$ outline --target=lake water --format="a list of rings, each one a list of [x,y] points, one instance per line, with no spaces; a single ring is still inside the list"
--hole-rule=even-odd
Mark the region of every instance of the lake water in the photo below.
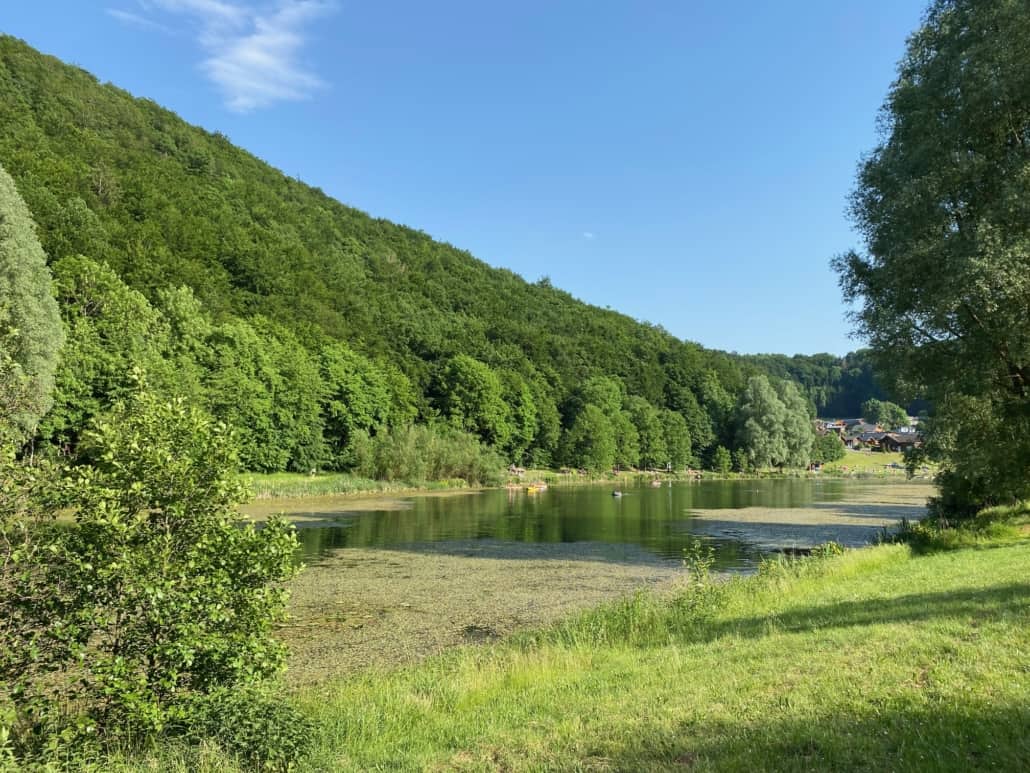
[[[602,546],[610,560],[680,562],[684,548],[697,538],[715,547],[718,570],[748,570],[763,556],[776,551],[811,547],[831,539],[850,547],[873,541],[882,530],[922,517],[930,487],[919,483],[796,479],[680,482],[654,488],[647,485],[622,489],[622,497],[613,497],[611,485],[554,487],[538,493],[527,493],[525,489],[359,500],[349,497],[267,501],[254,504],[246,510],[258,518],[270,511],[284,511],[297,521],[305,561],[315,561],[339,548],[376,548],[444,553],[452,543],[460,551],[479,541],[495,550],[510,546],[513,554],[531,544],[556,543]]]

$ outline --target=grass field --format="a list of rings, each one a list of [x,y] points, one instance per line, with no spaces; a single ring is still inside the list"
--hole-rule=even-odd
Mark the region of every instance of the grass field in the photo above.
[[[841,474],[866,475],[872,474],[890,476],[905,476],[904,461],[901,453],[892,453],[847,450],[843,459],[823,466],[824,474],[836,475]]]
[[[759,576],[688,588],[671,597],[641,594],[534,634],[522,634],[498,644],[457,649],[408,669],[376,672],[306,688],[295,695],[296,704],[317,721],[317,738],[299,770],[432,770],[436,771],[931,770],[1024,769],[1030,757],[1030,593],[1027,513],[1014,520],[994,514],[984,528],[960,538],[939,539],[929,530],[915,544],[882,545],[811,560],[770,564]],[[167,749],[147,764],[152,769],[226,770],[230,762],[211,749],[178,755]]]

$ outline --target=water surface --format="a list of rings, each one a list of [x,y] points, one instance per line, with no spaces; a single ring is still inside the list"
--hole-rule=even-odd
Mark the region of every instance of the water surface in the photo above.
[[[326,497],[253,503],[246,511],[257,517],[272,511],[284,511],[297,521],[305,560],[311,562],[339,548],[370,548],[465,555],[476,542],[515,557],[533,545],[581,543],[585,554],[598,555],[598,548],[611,562],[680,561],[685,547],[698,538],[716,548],[717,570],[751,569],[762,556],[778,550],[810,547],[832,539],[850,547],[870,542],[885,528],[894,528],[903,520],[923,517],[923,503],[932,490],[926,484],[835,480],[782,479],[766,480],[678,482],[655,488],[645,485],[623,489],[622,497],[613,497],[611,485],[556,487],[537,493],[515,490],[489,490],[450,496],[417,495],[409,497],[356,500],[352,497]]]

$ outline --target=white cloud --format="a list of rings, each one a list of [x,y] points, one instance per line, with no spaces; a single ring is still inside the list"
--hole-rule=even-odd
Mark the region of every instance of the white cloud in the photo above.
[[[135,13],[119,9],[108,8],[104,11],[110,16],[125,24],[159,31],[167,33],[172,31],[158,22]]]
[[[314,20],[334,10],[336,5],[330,0],[279,0],[273,4],[255,5],[236,0],[137,0],[143,15],[122,11],[108,13],[126,23],[155,22],[153,17],[159,15],[184,17],[193,24],[196,40],[207,55],[199,67],[222,93],[228,108],[240,112],[248,112],[280,101],[305,99],[327,85],[300,60],[306,41],[305,28]]]
[[[595,238],[595,234],[592,232],[588,231],[584,231],[582,234],[583,239],[592,240]]]

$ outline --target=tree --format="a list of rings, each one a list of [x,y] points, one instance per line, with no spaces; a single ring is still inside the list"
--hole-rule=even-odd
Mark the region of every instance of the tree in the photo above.
[[[244,320],[231,320],[216,327],[211,336],[207,354],[205,387],[208,408],[214,416],[236,429],[240,459],[245,469],[264,472],[284,471],[288,460],[288,453],[280,433],[277,399],[285,392],[282,377],[271,358],[269,342]]]
[[[323,411],[326,439],[332,454],[332,462],[335,467],[351,468],[358,462],[354,456],[356,439],[374,436],[390,425],[393,402],[391,385],[387,374],[372,362],[343,344],[332,344],[323,348],[321,355],[321,374],[323,385]]]
[[[885,137],[861,165],[850,212],[864,239],[865,253],[850,252],[834,260],[846,299],[860,303],[854,318],[857,332],[869,340],[878,370],[886,375],[898,395],[927,397],[935,407],[927,447],[944,463],[943,483],[961,490],[964,504],[952,500],[954,506],[969,510],[986,503],[1013,501],[1030,496],[1030,206],[1027,190],[1030,152],[1030,6],[1009,0],[934,0],[920,29],[912,36],[881,114]]]
[[[803,397],[794,383],[790,381],[774,381],[777,393],[784,407],[783,426],[784,439],[787,449],[787,454],[784,460],[784,465],[797,468],[808,467],[815,435],[813,407],[809,400]]]
[[[664,431],[664,440],[669,464],[675,469],[681,469],[687,466],[691,461],[691,437],[687,421],[680,413],[667,409],[661,409],[660,415]]]
[[[816,437],[813,446],[811,454],[811,462],[821,464],[833,462],[844,458],[846,454],[846,450],[843,442],[837,434],[833,433],[827,433],[827,434]]]
[[[882,426],[888,430],[909,426],[908,414],[903,407],[888,401],[881,401],[873,398],[862,403],[862,417],[866,422]]]
[[[34,431],[39,420],[50,408],[59,352],[64,341],[64,333],[44,252],[37,238],[31,216],[11,177],[0,166],[0,343],[4,348],[7,361],[0,374],[4,381],[0,389],[17,389],[21,395],[17,403],[0,403],[0,409],[10,411],[11,423],[24,439]]]
[[[511,431],[507,446],[504,450],[510,459],[517,463],[522,463],[536,435],[538,424],[538,414],[531,387],[520,374],[512,371],[503,371],[501,375],[505,401],[509,407]]]
[[[628,411],[624,410],[624,404],[628,405],[625,387],[618,379],[606,376],[595,376],[586,380],[579,388],[572,403],[577,415],[589,404],[599,408],[608,420],[614,434],[615,452],[613,463],[623,467],[636,467],[640,462],[641,451],[639,431]]]
[[[587,404],[578,415],[564,438],[566,462],[572,466],[585,468],[593,472],[609,470],[613,466],[616,454],[616,442],[611,422],[600,408],[592,404]]]
[[[514,429],[511,420],[509,407],[505,401],[503,385],[497,373],[487,365],[466,354],[460,354],[451,358],[444,367],[440,377],[441,404],[444,412],[456,427],[477,434],[484,442],[497,447],[504,447],[512,436]]]
[[[68,335],[57,370],[54,406],[38,428],[43,437],[75,448],[80,432],[89,426],[91,421],[134,390],[133,369],[142,367],[151,377],[152,389],[168,372],[161,353],[167,349],[168,329],[161,316],[141,293],[128,287],[108,265],[77,254],[64,258],[53,264],[54,284]]]
[[[728,474],[732,467],[732,460],[730,451],[723,446],[717,446],[712,455],[711,469],[723,475]]]
[[[668,450],[666,446],[666,435],[661,416],[658,410],[645,399],[637,396],[630,396],[626,402],[627,412],[639,436],[640,465],[647,468],[664,467],[668,461]]]
[[[738,411],[738,445],[745,455],[749,468],[781,466],[787,462],[789,452],[784,429],[787,410],[767,378],[763,376],[752,376],[742,394]]]
[[[138,742],[190,717],[192,701],[227,688],[240,688],[263,681],[283,668],[285,650],[272,636],[272,626],[284,613],[286,594],[283,582],[295,574],[296,540],[293,527],[277,516],[258,529],[241,522],[237,507],[245,499],[236,471],[237,455],[227,429],[182,400],[167,402],[140,390],[82,439],[92,446],[97,465],[76,467],[62,485],[62,502],[75,514],[72,523],[38,532],[36,550],[18,552],[1,599],[0,683],[14,702],[24,739],[62,735],[111,743]],[[0,516],[10,515],[10,497],[0,497]]]

